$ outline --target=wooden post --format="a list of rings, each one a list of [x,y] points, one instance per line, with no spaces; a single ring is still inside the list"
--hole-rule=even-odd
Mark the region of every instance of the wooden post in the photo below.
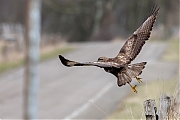
[[[151,99],[144,101],[143,106],[144,106],[144,110],[146,118],[146,120],[158,120],[158,118],[156,114],[157,108],[156,109],[156,104],[154,98],[153,100]]]
[[[171,103],[172,98],[166,95],[161,95],[160,100],[159,111],[158,112],[160,120],[164,120],[168,119],[168,114],[170,109]]]

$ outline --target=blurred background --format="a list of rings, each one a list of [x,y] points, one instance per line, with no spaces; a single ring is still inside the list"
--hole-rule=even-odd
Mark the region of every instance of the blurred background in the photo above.
[[[49,81],[58,81],[66,79],[70,80],[71,78],[60,78],[60,76],[68,74],[75,78],[73,75],[68,73],[69,68],[65,73],[57,58],[58,53],[65,54],[72,59],[81,60],[96,60],[99,55],[108,55],[112,56],[117,54],[123,43],[144,21],[148,16],[153,5],[156,4],[160,7],[160,12],[159,14],[151,35],[151,40],[159,45],[154,51],[155,51],[162,46],[163,51],[160,51],[157,62],[162,60],[173,64],[172,73],[169,77],[163,79],[176,78],[177,81],[177,67],[179,62],[178,58],[179,38],[179,0],[100,0],[41,0],[41,38],[39,43],[40,55],[40,86],[39,91],[44,91],[46,88],[50,90],[45,96],[39,94],[39,101],[43,100],[48,97],[48,95],[61,90],[57,89],[53,90],[55,85]],[[3,102],[8,99],[15,100],[23,109],[23,104],[22,100],[23,96],[23,74],[25,59],[26,44],[25,35],[25,20],[27,16],[26,13],[27,8],[26,5],[26,0],[0,0],[0,75],[1,89],[0,108],[2,105],[2,113],[0,113],[0,118],[23,118],[23,110],[16,111],[11,111],[10,107],[6,107],[7,104],[14,105],[12,101]],[[63,118],[66,114],[70,114],[69,108],[64,104],[65,108],[60,116],[56,113],[51,111],[48,115],[44,109],[56,107],[49,105],[55,101],[44,102],[43,105],[38,105],[45,111],[39,113],[39,118]],[[68,93],[67,91],[61,92],[68,98],[72,98],[69,92],[77,89],[76,87],[72,90],[70,88]],[[73,103],[78,106],[88,101],[84,99],[79,102]],[[94,50],[98,50],[103,51],[91,56],[89,54]],[[53,71],[57,70],[54,74],[54,75],[46,71],[48,69]],[[118,107],[115,107],[106,113],[112,113]],[[77,81],[81,74],[80,70],[76,77]],[[49,107],[42,107],[48,102]],[[104,75],[105,73],[98,73],[98,76]],[[88,118],[85,113],[84,116],[79,118]],[[120,97],[115,101],[119,104]],[[93,118],[103,118],[107,115],[102,116]],[[148,79],[162,79],[157,77]],[[52,84],[52,89],[47,87]],[[57,61],[57,64],[53,65],[54,61]],[[93,70],[88,72],[93,72],[95,69],[89,68]],[[158,71],[162,74],[165,71]],[[89,95],[93,94],[88,90]],[[57,112],[60,109],[55,108]],[[74,72],[75,68],[70,72]],[[13,91],[13,89],[17,89],[17,91]],[[105,49],[106,49],[110,52],[108,53]],[[114,49],[114,55],[113,53],[112,49]],[[148,59],[151,59],[148,57],[144,57]],[[58,96],[60,98],[65,96]],[[100,86],[96,88],[98,90]],[[94,91],[95,94],[98,91]]]
[[[154,3],[158,4],[161,8],[161,12],[159,15],[155,26],[151,38],[161,39],[166,40],[172,37],[177,38],[179,34],[179,1],[177,0],[168,1],[160,0],[147,0],[149,1],[137,0],[139,1],[131,0],[124,1],[122,0],[75,0],[42,0],[41,27],[41,39],[40,44],[41,48],[46,47],[50,45],[55,45],[61,42],[67,42],[98,41],[108,41],[112,40],[116,38],[126,38],[147,18],[148,14]],[[11,60],[10,56],[14,59],[22,58],[21,54],[24,50],[25,46],[24,37],[25,28],[25,24],[24,20],[26,16],[25,13],[25,0],[0,0],[0,7],[1,11],[0,16],[0,57],[0,62]]]

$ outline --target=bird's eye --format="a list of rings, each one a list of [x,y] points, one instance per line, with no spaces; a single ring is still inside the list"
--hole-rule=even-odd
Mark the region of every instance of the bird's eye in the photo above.
[[[101,57],[97,59],[99,60],[97,61],[103,61],[103,58]]]

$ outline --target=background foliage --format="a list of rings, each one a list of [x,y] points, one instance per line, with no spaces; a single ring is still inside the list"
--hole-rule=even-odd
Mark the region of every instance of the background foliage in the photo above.
[[[161,7],[156,26],[159,29],[163,29],[166,36],[162,36],[166,38],[170,36],[176,31],[179,24],[179,0],[42,0],[42,33],[51,33],[60,35],[65,38],[69,41],[76,41],[99,40],[108,40],[112,39],[117,36],[126,37],[131,33],[138,27],[140,26],[143,21],[147,16],[150,10],[154,4],[158,4]],[[0,23],[17,23],[24,24],[25,10],[25,0],[0,0],[0,11],[1,9],[0,18]]]

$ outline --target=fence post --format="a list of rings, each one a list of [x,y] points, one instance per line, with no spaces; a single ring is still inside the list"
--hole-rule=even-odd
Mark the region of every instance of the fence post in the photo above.
[[[172,98],[168,96],[163,94],[162,96],[161,94],[160,100],[159,111],[158,112],[160,120],[164,120],[168,119],[168,114],[170,109],[171,103]]]
[[[151,99],[144,101],[143,105],[144,107],[144,111],[146,118],[146,120],[158,120],[158,116],[156,115],[157,107],[156,109],[156,104],[154,99]]]

